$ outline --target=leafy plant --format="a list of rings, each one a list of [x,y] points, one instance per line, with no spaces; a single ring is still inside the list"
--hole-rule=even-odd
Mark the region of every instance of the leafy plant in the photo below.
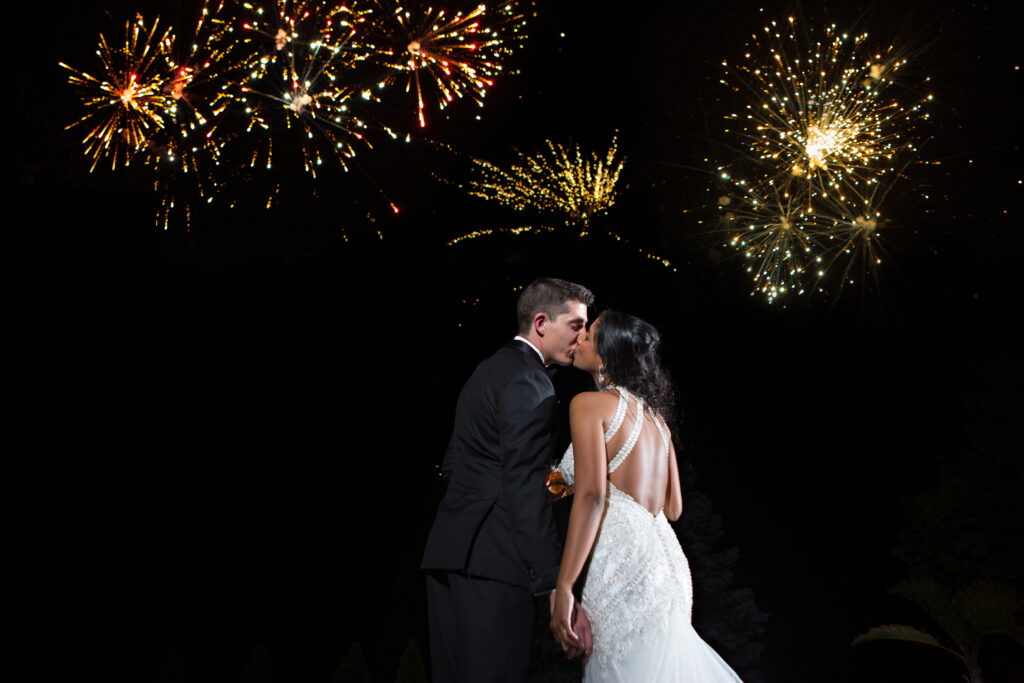
[[[1008,584],[980,579],[975,580],[954,594],[952,590],[931,578],[920,577],[904,580],[889,592],[917,603],[944,632],[943,640],[915,626],[893,624],[874,627],[853,639],[852,646],[878,640],[896,640],[924,644],[947,652],[957,658],[965,669],[969,683],[984,683],[979,661],[981,642],[990,634],[1001,633],[1009,635],[1024,645],[1024,631],[1018,623],[1017,614],[1024,605],[1015,587]]]

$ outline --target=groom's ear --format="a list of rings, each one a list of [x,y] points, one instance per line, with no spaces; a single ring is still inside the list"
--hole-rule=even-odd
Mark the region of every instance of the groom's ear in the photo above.
[[[546,326],[550,319],[545,312],[538,312],[533,319],[533,328],[540,336],[544,335]]]

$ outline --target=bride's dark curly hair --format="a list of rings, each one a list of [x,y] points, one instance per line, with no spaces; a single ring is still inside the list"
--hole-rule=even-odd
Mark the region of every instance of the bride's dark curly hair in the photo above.
[[[613,310],[606,310],[600,314],[596,341],[597,351],[604,363],[604,375],[609,383],[620,385],[641,398],[670,424],[675,417],[676,402],[674,389],[668,373],[661,362],[660,353],[660,335],[652,325],[634,316]]]

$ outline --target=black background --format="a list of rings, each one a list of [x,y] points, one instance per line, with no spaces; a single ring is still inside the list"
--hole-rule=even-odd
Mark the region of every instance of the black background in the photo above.
[[[884,591],[907,574],[893,553],[908,498],[937,484],[938,468],[969,448],[967,395],[1019,408],[1021,370],[1018,291],[1021,193],[1019,52],[1008,7],[978,3],[814,3],[755,5],[728,0],[704,3],[645,3],[601,8],[586,2],[538,2],[526,47],[510,61],[519,73],[499,79],[482,110],[460,100],[426,132],[464,154],[498,160],[548,139],[604,149],[615,133],[627,160],[616,207],[590,234],[499,235],[446,246],[447,240],[474,230],[523,222],[436,179],[459,180],[466,161],[418,138],[408,145],[381,140],[350,174],[324,173],[313,197],[305,180],[286,173],[281,207],[199,208],[189,226],[154,227],[156,200],[142,170],[89,173],[76,131],[63,131],[80,109],[58,60],[94,72],[97,34],[115,35],[135,9],[180,24],[193,12],[190,2],[23,5],[14,12],[17,127],[9,129],[19,173],[7,233],[12,363],[17,446],[10,479],[13,529],[26,579],[26,633],[40,645],[39,667],[152,680],[173,647],[192,680],[238,680],[257,642],[267,642],[278,681],[327,681],[353,641],[362,642],[375,680],[393,680],[397,658],[411,636],[426,648],[425,608],[417,562],[440,492],[436,477],[459,387],[474,365],[512,334],[515,290],[541,274],[575,279],[594,289],[598,305],[634,312],[659,326],[686,418],[678,434],[687,467],[722,517],[727,541],[741,549],[736,584],[753,588],[758,606],[770,614],[761,671],[766,681],[958,680],[943,655],[883,645],[852,651],[849,640],[873,624],[914,621],[916,612]],[[713,231],[714,162],[729,153],[720,130],[732,106],[719,82],[722,59],[737,57],[749,33],[790,13],[814,26],[833,21],[908,42],[936,97],[920,157],[942,164],[914,166],[905,192],[893,201],[893,254],[877,282],[861,283],[832,298],[798,298],[786,308],[751,296],[740,259],[723,250]],[[396,124],[414,131],[412,99],[392,112]],[[580,379],[564,369],[559,385],[577,389]],[[640,249],[669,258],[671,270],[643,256]],[[401,209],[390,215],[383,193]]]

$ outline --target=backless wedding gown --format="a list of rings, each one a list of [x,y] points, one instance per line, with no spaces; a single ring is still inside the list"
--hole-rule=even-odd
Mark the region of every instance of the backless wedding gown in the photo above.
[[[583,669],[586,683],[739,683],[737,675],[697,634],[691,624],[692,602],[692,581],[688,562],[663,511],[653,515],[630,495],[616,488],[609,478],[605,515],[593,548],[581,603],[592,625],[595,646]],[[627,441],[608,464],[608,476],[631,454],[644,425],[642,400],[619,386],[611,387],[619,393],[618,407],[604,438],[607,444],[624,422],[628,403],[634,403],[636,417]],[[571,444],[558,468],[569,485],[574,484],[574,458]],[[647,410],[660,431],[665,452],[669,453],[669,432],[653,411]]]

